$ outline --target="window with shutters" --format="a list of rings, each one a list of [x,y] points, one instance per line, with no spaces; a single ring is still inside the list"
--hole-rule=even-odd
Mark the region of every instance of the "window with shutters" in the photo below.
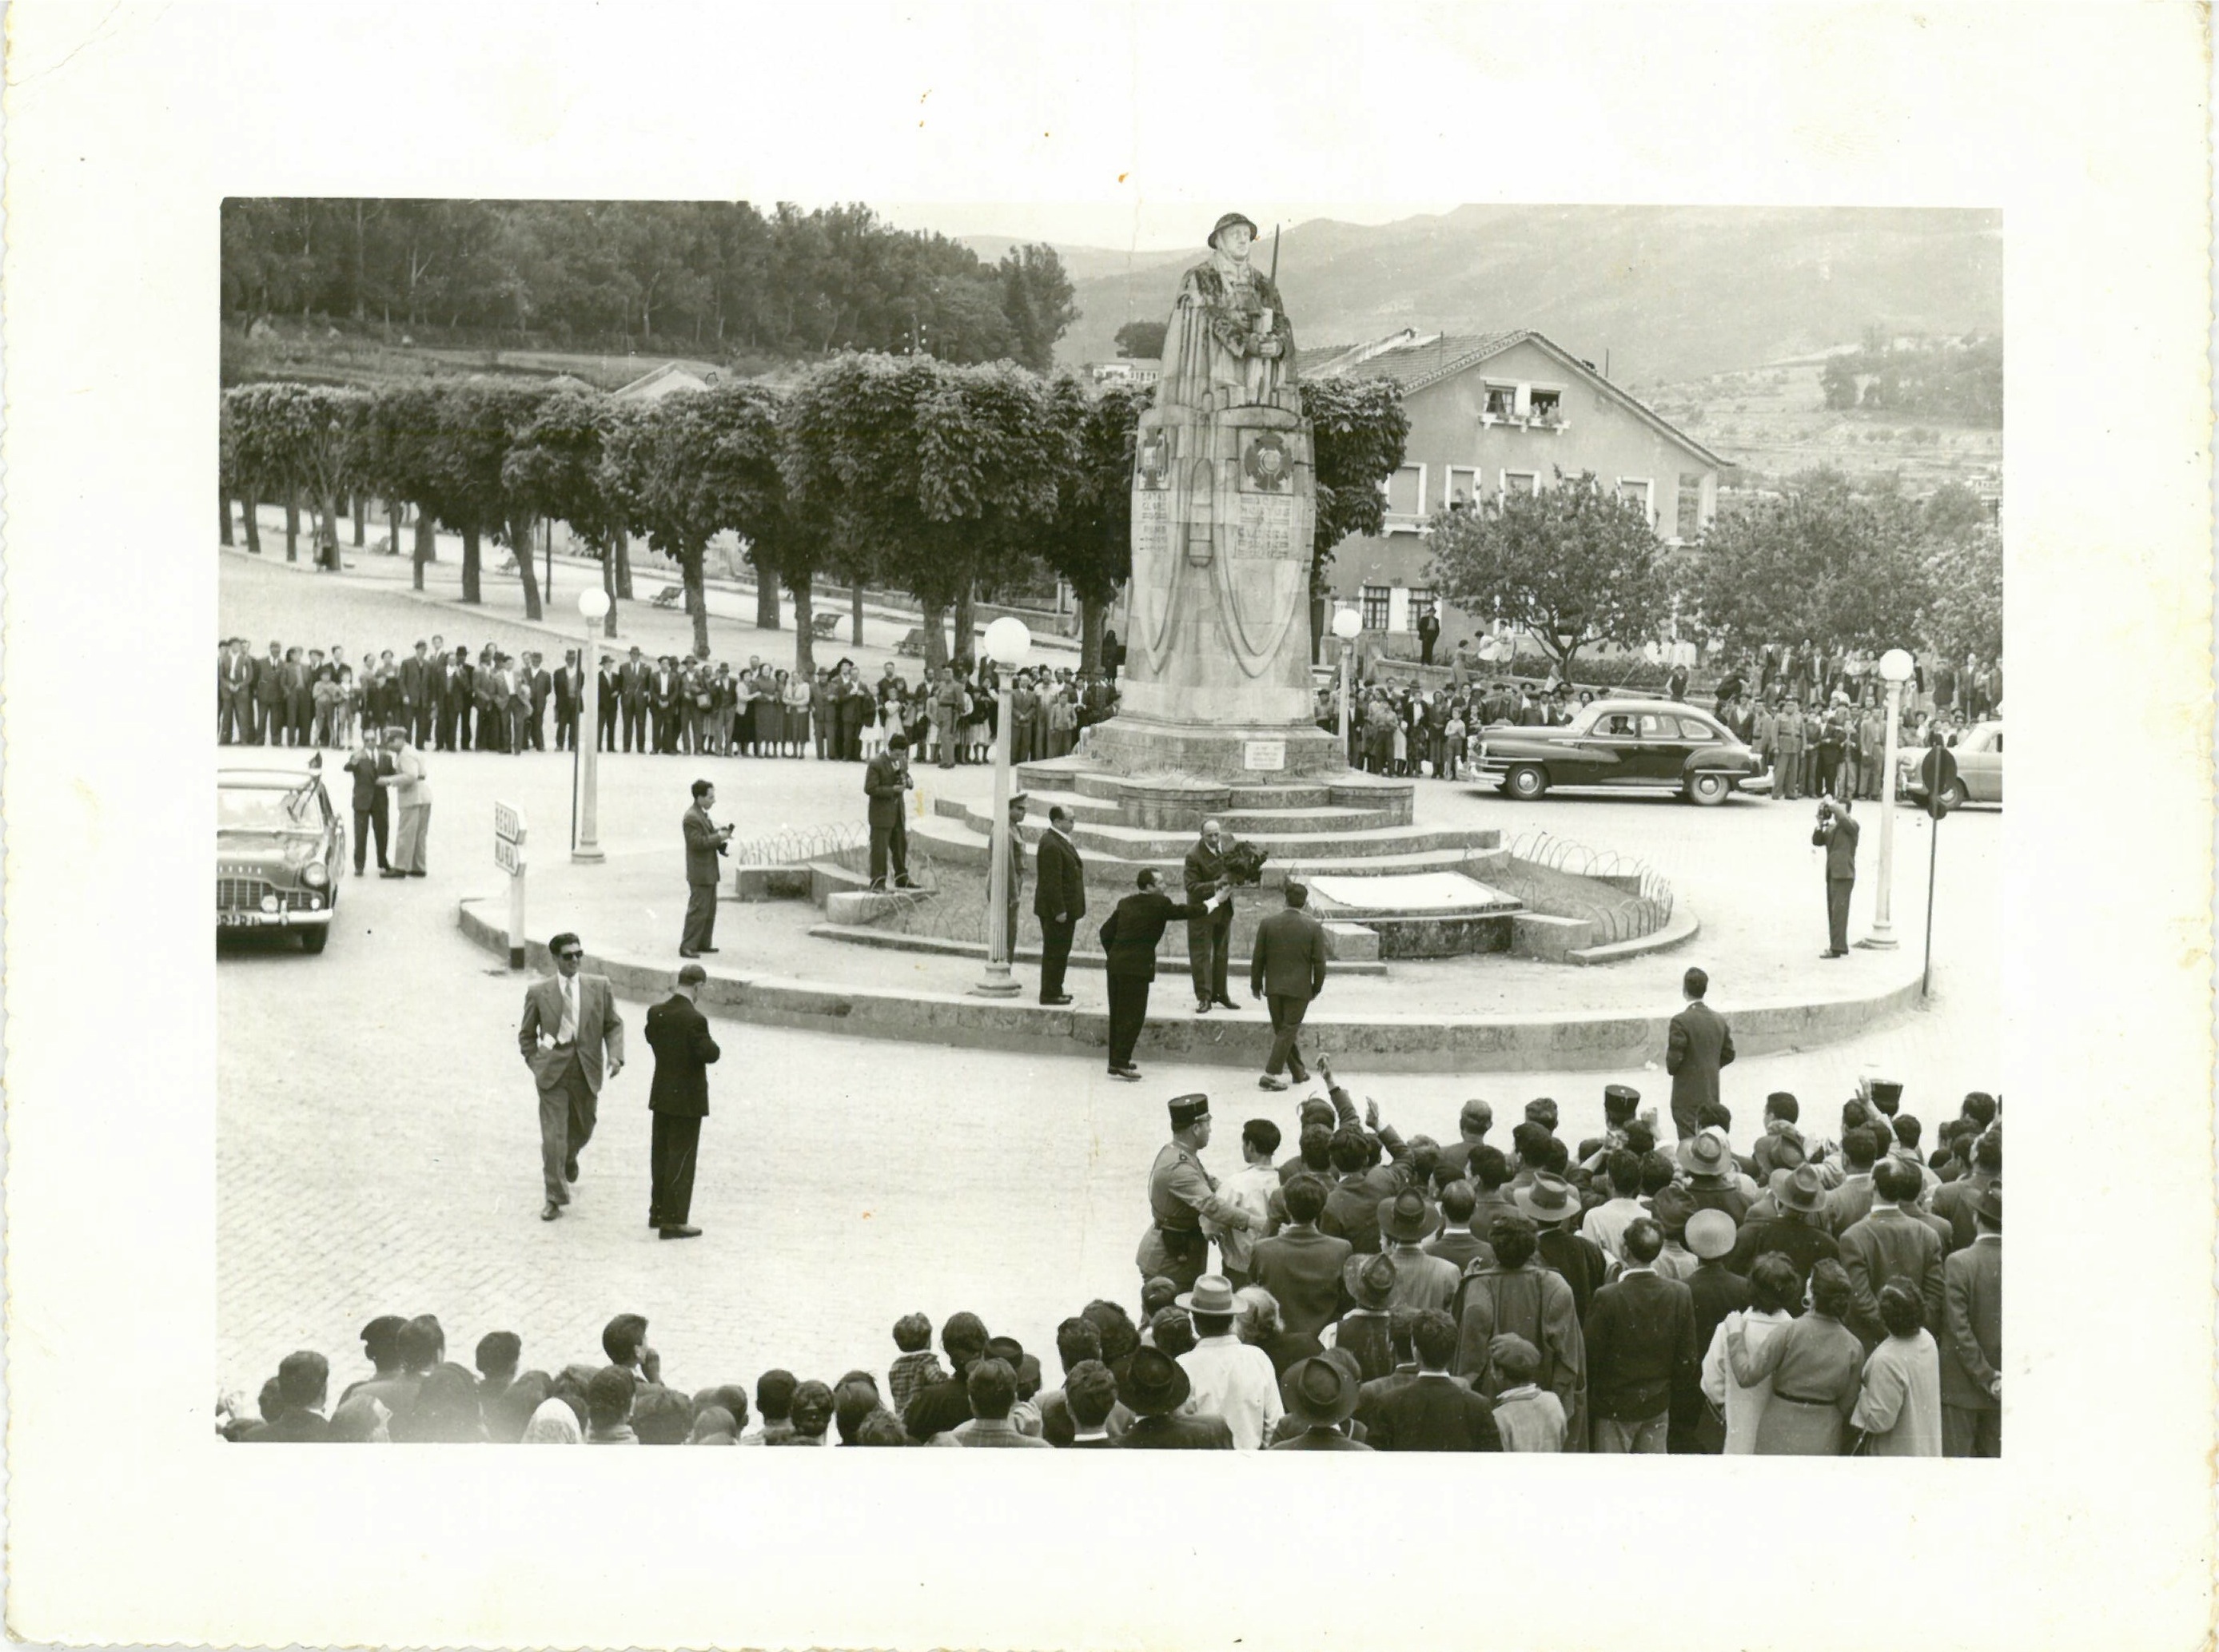
[[[1365,585],[1361,589],[1362,615],[1364,628],[1368,630],[1384,631],[1389,628],[1391,602],[1390,588],[1384,586]]]

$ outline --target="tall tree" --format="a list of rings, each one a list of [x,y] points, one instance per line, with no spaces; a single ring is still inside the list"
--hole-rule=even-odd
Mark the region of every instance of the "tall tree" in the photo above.
[[[602,566],[604,588],[612,599],[604,623],[605,635],[613,637],[618,633],[613,562],[615,541],[626,519],[622,492],[612,484],[607,452],[612,404],[606,395],[588,390],[551,394],[531,410],[526,421],[514,432],[502,463],[503,482],[514,512],[544,520],[562,520],[591,550]]]
[[[1474,614],[1496,614],[1526,630],[1556,662],[1561,680],[1571,682],[1573,662],[1582,649],[1601,642],[1632,646],[1656,636],[1670,611],[1662,545],[1642,505],[1603,489],[1592,472],[1566,479],[1559,470],[1553,485],[1531,494],[1515,494],[1486,501],[1476,511],[1437,512],[1428,525],[1434,588]]]
[[[1409,425],[1399,385],[1385,380],[1324,378],[1302,383],[1302,408],[1311,425],[1314,447],[1315,519],[1310,577],[1313,659],[1316,657],[1324,599],[1330,590],[1330,569],[1337,546],[1352,534],[1378,534],[1384,525],[1385,484],[1402,463]]]
[[[281,490],[289,501],[289,523],[295,520],[290,502],[307,497],[317,516],[316,537],[319,564],[333,568],[339,565],[335,520],[339,498],[354,483],[361,416],[369,401],[364,392],[276,382],[228,393],[234,418],[233,462],[240,475]]]
[[[1081,606],[1081,670],[1091,673],[1098,667],[1105,615],[1118,587],[1129,579],[1131,566],[1130,506],[1135,434],[1139,415],[1153,402],[1153,388],[1112,384],[1096,393],[1071,374],[1059,376],[1047,388],[1050,414],[1063,429],[1070,459],[1059,485],[1055,508],[1036,541],[1043,561],[1070,585]]]
[[[438,522],[463,538],[463,601],[482,602],[482,545],[487,536],[503,543],[518,541],[519,506],[510,498],[504,479],[504,466],[514,432],[527,426],[545,391],[476,381],[450,388],[440,396],[438,433],[432,479],[433,508]],[[524,589],[528,619],[541,618],[540,596],[528,542],[513,543]]]
[[[1706,531],[1698,552],[1682,560],[1682,605],[1705,630],[1745,645],[1812,641],[1824,648],[1898,646],[1919,635],[1931,587],[1921,506],[1901,494],[1859,495],[1839,474],[1819,470],[1792,478],[1781,495],[1742,503],[1720,512]]]
[[[1078,315],[1072,284],[1055,252],[1046,244],[1035,243],[1010,249],[999,264],[1004,312],[1014,333],[1014,358],[1021,364],[1041,374],[1050,370],[1055,345]]]

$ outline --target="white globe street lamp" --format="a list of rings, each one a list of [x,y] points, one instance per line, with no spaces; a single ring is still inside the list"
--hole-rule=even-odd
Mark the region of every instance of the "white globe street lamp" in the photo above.
[[[1339,739],[1345,758],[1348,750],[1351,724],[1351,705],[1354,644],[1363,628],[1361,615],[1356,609],[1343,607],[1335,613],[1330,628],[1340,643],[1341,689],[1339,699]]]
[[[1012,973],[1015,936],[1010,903],[1010,860],[1015,836],[1010,817],[1011,776],[1010,761],[1013,674],[1029,658],[1031,640],[1029,628],[1014,616],[1003,616],[987,625],[983,639],[985,654],[998,668],[993,803],[990,839],[989,912],[989,946],[985,973],[972,991],[981,997],[1011,997],[1020,991]]]
[[[1899,944],[1892,920],[1892,886],[1899,717],[1905,686],[1913,675],[1914,661],[1909,652],[1899,648],[1884,651],[1878,663],[1880,674],[1886,685],[1886,723],[1881,781],[1879,868],[1873,931],[1859,944],[1870,949],[1893,949]]]
[[[582,714],[574,741],[574,790],[575,820],[572,860],[597,864],[605,859],[597,838],[597,761],[600,727],[604,708],[600,705],[598,661],[599,625],[610,611],[610,599],[603,589],[594,585],[581,591],[576,606],[586,624],[580,686]]]

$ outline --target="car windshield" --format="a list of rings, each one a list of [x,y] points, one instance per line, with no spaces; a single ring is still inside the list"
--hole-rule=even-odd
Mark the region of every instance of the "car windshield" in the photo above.
[[[218,830],[279,831],[312,829],[315,826],[311,788],[305,786],[289,790],[273,786],[229,786],[218,789]]]

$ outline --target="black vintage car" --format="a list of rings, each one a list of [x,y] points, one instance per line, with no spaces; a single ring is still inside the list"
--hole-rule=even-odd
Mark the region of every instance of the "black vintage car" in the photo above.
[[[1489,724],[1477,736],[1476,767],[1513,797],[1530,801],[1557,787],[1669,790],[1704,806],[1719,804],[1735,791],[1768,792],[1761,760],[1711,714],[1690,705],[1661,699],[1614,699],[1594,701],[1563,728]]]
[[[216,921],[219,929],[278,928],[298,931],[305,951],[317,954],[324,949],[337,904],[347,848],[346,827],[331,802],[321,779],[320,759],[301,768],[267,766],[219,767],[217,778]]]

